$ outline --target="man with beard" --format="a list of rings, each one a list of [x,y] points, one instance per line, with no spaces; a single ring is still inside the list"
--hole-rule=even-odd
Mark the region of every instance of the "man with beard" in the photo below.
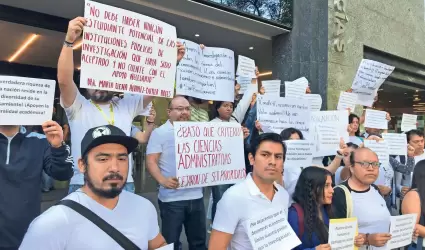
[[[94,249],[111,250],[120,249],[120,245],[112,237],[113,233],[104,231],[99,226],[75,210],[67,204],[72,201],[95,214],[122,234],[126,238],[140,249],[156,249],[167,244],[159,231],[156,210],[152,203],[142,197],[123,190],[129,169],[129,154],[137,147],[138,143],[136,139],[129,137],[121,130],[115,126],[108,125],[93,128],[87,131],[81,143],[81,157],[78,161],[78,167],[84,174],[85,185],[80,189],[64,198],[58,205],[52,207],[32,222],[19,249],[24,250],[53,250]]]
[[[61,127],[56,122],[50,121],[46,121],[42,126],[46,139],[40,139],[36,137],[28,137],[24,134],[20,133],[20,126],[8,125],[4,125],[0,126],[0,250],[16,250],[21,242],[28,227],[31,221],[40,214],[41,193],[39,189],[43,170],[50,176],[58,180],[65,181],[70,179],[73,173],[69,147],[63,143],[63,132]]]
[[[148,170],[153,177],[160,185],[158,197],[159,206],[162,223],[162,233],[168,243],[174,243],[174,249],[178,250],[180,246],[179,241],[183,225],[184,225],[188,243],[190,250],[206,250],[206,233],[205,212],[202,188],[196,188],[178,189],[179,183],[176,177],[176,161],[174,131],[174,122],[183,121],[189,121],[191,108],[189,102],[182,96],[176,96],[170,102],[167,110],[169,119],[164,125],[154,130],[149,140],[147,147],[147,166]]]
[[[70,183],[69,193],[78,189],[84,184],[83,175],[77,168],[78,163],[76,162],[80,157],[80,143],[86,131],[93,127],[110,124],[117,127],[124,131],[126,135],[130,135],[132,122],[135,117],[144,112],[144,110],[153,99],[153,96],[147,96],[126,94],[122,99],[118,98],[114,98],[114,92],[101,90],[87,89],[89,101],[80,94],[76,85],[73,81],[74,66],[73,57],[73,45],[82,32],[87,20],[82,17],[77,17],[69,22],[68,29],[58,63],[58,80],[61,93],[61,104],[64,108],[68,119],[71,130],[72,153],[74,158],[74,175]],[[132,162],[130,160],[126,190],[134,190],[134,185],[132,175]],[[177,43],[178,61],[184,56],[185,48],[181,43]],[[150,133],[145,133],[142,137],[146,142]],[[154,122],[148,120],[148,124]]]

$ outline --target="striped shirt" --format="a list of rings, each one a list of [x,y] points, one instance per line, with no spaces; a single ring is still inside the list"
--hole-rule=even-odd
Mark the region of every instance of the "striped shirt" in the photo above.
[[[193,106],[195,105],[191,105],[191,112],[190,121],[199,122],[207,122],[209,121],[209,117],[208,113],[205,109],[198,107]]]

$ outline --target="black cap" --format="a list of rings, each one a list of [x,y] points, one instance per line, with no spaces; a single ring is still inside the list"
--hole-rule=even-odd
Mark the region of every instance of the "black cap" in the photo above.
[[[135,139],[126,135],[122,130],[117,127],[110,125],[101,126],[95,127],[87,131],[81,143],[81,156],[83,156],[87,153],[92,149],[100,145],[109,143],[113,143],[122,145],[127,148],[129,154],[135,150],[138,145],[138,141]]]

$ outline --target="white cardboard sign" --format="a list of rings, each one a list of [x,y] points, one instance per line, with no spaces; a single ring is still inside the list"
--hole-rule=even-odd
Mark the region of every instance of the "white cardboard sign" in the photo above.
[[[39,125],[52,118],[54,97],[56,82],[52,80],[29,78],[9,76],[0,76],[0,125]]]
[[[240,123],[214,122],[174,122],[174,129],[177,177],[179,180],[179,188],[183,189],[188,188],[201,187],[236,183],[246,178],[244,155],[243,134]]]
[[[86,0],[84,17],[88,20],[84,28],[81,61],[81,73],[80,84],[81,88],[87,88],[165,97],[171,98],[174,93],[174,84],[176,72],[177,52],[177,43],[176,28],[159,20],[133,12],[92,1]]]

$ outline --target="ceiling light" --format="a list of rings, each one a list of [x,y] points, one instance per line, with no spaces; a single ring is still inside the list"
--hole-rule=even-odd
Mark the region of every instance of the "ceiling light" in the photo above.
[[[271,70],[270,72],[261,73],[259,74],[260,78],[262,76],[272,75],[272,74]]]
[[[416,93],[417,92],[420,90],[416,89]]]
[[[73,48],[73,50],[76,50],[80,48],[82,44],[82,41],[78,42]]]
[[[249,47],[249,50],[254,50],[254,47]]]
[[[33,34],[17,51],[10,57],[8,61],[11,62],[12,62],[27,48],[38,36],[37,34]]]
[[[403,93],[406,95],[408,93]]]
[[[195,37],[199,37],[200,35],[199,34],[195,34]]]
[[[392,100],[388,101],[391,102],[391,101]]]

